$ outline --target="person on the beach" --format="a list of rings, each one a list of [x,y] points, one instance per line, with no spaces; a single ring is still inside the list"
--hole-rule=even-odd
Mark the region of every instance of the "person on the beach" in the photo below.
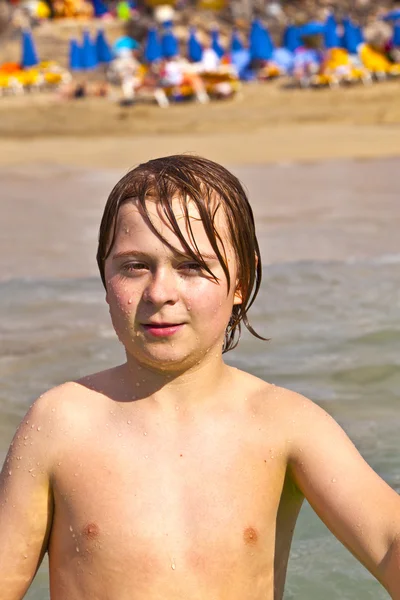
[[[127,173],[110,193],[101,224],[97,258],[113,325],[126,353],[126,363],[52,389],[34,402],[16,433],[2,471],[0,483],[0,600],[17,600],[23,598],[46,551],[49,555],[51,600],[282,600],[292,534],[304,496],[333,533],[384,586],[392,598],[400,600],[400,501],[397,495],[366,463],[338,424],[316,404],[295,392],[283,389],[225,364],[222,354],[236,346],[242,323],[257,337],[248,320],[248,310],[257,295],[261,280],[261,262],[251,209],[241,183],[221,165],[196,156],[180,155],[152,160]]]

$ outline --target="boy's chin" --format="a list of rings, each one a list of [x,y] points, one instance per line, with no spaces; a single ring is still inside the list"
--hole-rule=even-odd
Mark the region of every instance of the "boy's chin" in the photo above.
[[[175,376],[197,367],[200,367],[202,363],[206,361],[208,353],[205,349],[203,352],[198,350],[194,353],[189,353],[177,348],[169,348],[167,349],[159,349],[155,351],[150,351],[138,353],[133,353],[129,355],[129,360],[134,362],[142,368],[147,368],[152,371],[158,372],[164,374],[170,374]]]

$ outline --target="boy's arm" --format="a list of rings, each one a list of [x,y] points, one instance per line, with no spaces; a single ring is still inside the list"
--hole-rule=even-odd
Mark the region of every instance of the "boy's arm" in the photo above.
[[[296,483],[318,515],[333,533],[381,583],[395,600],[400,600],[400,499],[396,492],[380,478],[364,460],[341,428],[326,412],[310,401],[296,395],[291,418],[292,422],[290,460],[290,470]]]
[[[19,426],[12,442],[0,476],[0,587],[2,600],[18,600],[22,599],[32,580],[41,562],[46,549],[52,521],[53,505],[50,481],[50,470],[52,462],[52,421],[48,398],[50,393],[35,402]]]

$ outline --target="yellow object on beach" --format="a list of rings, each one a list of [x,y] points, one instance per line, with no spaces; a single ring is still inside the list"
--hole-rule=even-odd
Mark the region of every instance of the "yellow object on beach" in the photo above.
[[[198,0],[198,8],[206,10],[212,10],[219,11],[225,8],[226,6],[226,0]]]
[[[51,16],[51,12],[47,3],[41,0],[38,1],[36,8],[36,14],[37,18],[42,19],[46,19],[50,17]]]
[[[355,65],[352,60],[349,54],[345,49],[339,48],[332,48],[327,53],[322,72],[326,75],[331,75],[337,77],[338,81],[348,83],[361,82],[366,83],[370,82],[371,78],[370,71],[361,65]]]
[[[387,75],[400,75],[400,64],[392,64],[385,55],[368,44],[363,44],[358,52],[363,65],[374,74],[381,73]]]

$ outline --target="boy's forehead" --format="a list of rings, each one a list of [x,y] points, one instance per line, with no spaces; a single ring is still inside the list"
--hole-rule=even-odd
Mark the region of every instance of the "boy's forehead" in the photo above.
[[[204,232],[204,225],[197,205],[192,199],[188,198],[184,200],[178,197],[173,197],[170,205],[175,218],[184,236],[189,233],[189,223],[193,233],[197,233]],[[127,200],[120,208],[117,217],[117,230],[129,224],[133,226],[147,224],[143,209],[135,198]],[[174,234],[172,226],[165,213],[162,204],[155,199],[150,197],[145,204],[145,210],[147,216],[158,231],[163,234],[169,229]],[[227,228],[227,221],[225,213],[221,206],[213,202],[209,209],[213,216],[213,222],[218,233],[222,238],[226,238]]]

